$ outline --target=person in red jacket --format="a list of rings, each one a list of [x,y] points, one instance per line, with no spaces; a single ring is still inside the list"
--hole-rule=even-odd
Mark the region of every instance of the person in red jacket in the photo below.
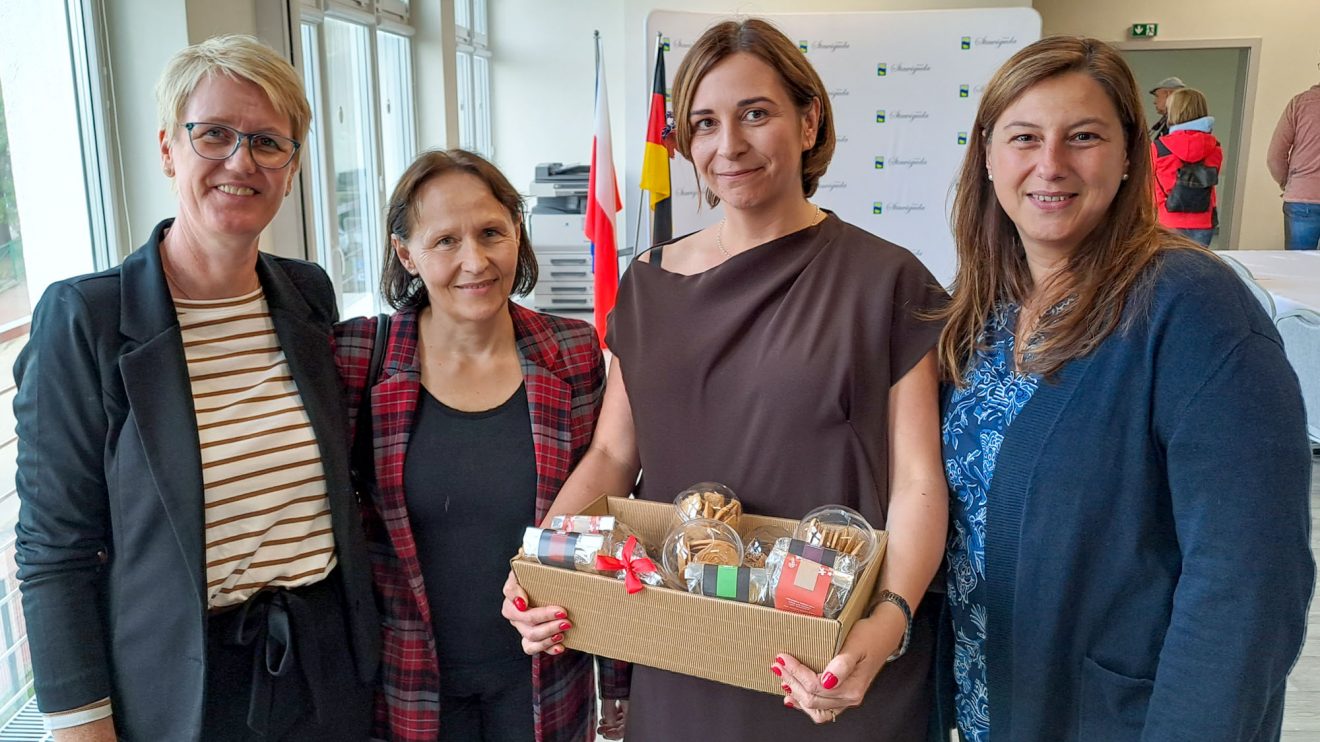
[[[1208,206],[1203,210],[1187,211],[1178,209],[1179,193],[1171,204],[1169,196],[1176,190],[1179,170],[1189,163],[1201,163],[1215,171],[1216,177],[1223,163],[1223,149],[1213,134],[1214,117],[1209,116],[1205,95],[1192,87],[1172,91],[1167,102],[1169,132],[1152,142],[1152,156],[1154,161],[1155,193],[1159,223],[1208,247],[1217,229],[1217,196],[1213,184],[1209,188]]]

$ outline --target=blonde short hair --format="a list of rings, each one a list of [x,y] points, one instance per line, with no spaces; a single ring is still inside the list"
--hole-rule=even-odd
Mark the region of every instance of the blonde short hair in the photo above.
[[[268,46],[249,35],[230,34],[213,37],[183,49],[173,56],[155,87],[161,129],[169,134],[181,124],[179,120],[190,97],[202,80],[213,74],[222,73],[234,79],[252,82],[264,91],[276,111],[290,120],[292,138],[300,142],[305,139],[311,121],[311,111],[300,76],[290,63]]]
[[[1184,123],[1208,116],[1208,103],[1203,93],[1197,89],[1189,88],[1181,88],[1171,92],[1166,102],[1167,118],[1167,124],[1172,125]]]

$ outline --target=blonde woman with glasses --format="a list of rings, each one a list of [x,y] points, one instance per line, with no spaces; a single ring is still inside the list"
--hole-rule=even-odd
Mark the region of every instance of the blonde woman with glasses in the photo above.
[[[298,75],[285,60],[250,37],[226,35],[186,48],[172,58],[157,88],[161,166],[178,196],[177,215],[156,225],[146,243],[113,269],[52,284],[34,311],[30,341],[16,363],[19,516],[17,553],[38,701],[56,740],[361,740],[367,738],[379,637],[362,532],[348,471],[347,418],[330,348],[336,309],[331,283],[318,266],[259,253],[258,240],[292,188],[311,114]]]

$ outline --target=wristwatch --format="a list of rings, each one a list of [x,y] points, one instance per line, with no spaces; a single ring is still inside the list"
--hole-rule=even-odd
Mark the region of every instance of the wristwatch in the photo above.
[[[893,604],[901,610],[905,619],[905,627],[901,643],[891,656],[886,660],[886,665],[903,656],[909,645],[912,623],[912,612],[907,602],[902,596],[887,589],[880,591],[875,605],[886,602]]]

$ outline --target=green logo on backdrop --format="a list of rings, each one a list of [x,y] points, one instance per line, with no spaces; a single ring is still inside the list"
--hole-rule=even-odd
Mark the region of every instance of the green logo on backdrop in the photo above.
[[[962,36],[961,39],[961,50],[970,50],[972,47],[972,40],[970,36]]]
[[[874,168],[878,170],[883,170],[885,167],[885,158],[882,156],[876,156],[874,159]]]
[[[959,98],[968,98],[970,93],[970,86],[966,84],[959,85]]]
[[[875,119],[877,123],[886,123],[886,110],[877,110]]]
[[[887,76],[887,63],[877,63],[876,75],[882,77]]]
[[[962,145],[966,145],[968,142],[968,132],[957,132],[957,144]]]
[[[800,40],[798,43],[798,47],[803,54],[808,53],[810,46],[808,41],[804,40]]]
[[[662,37],[661,43],[661,47],[663,52],[670,52],[670,39],[667,37]]]
[[[881,215],[883,212],[883,202],[873,202],[872,213],[874,215]]]

